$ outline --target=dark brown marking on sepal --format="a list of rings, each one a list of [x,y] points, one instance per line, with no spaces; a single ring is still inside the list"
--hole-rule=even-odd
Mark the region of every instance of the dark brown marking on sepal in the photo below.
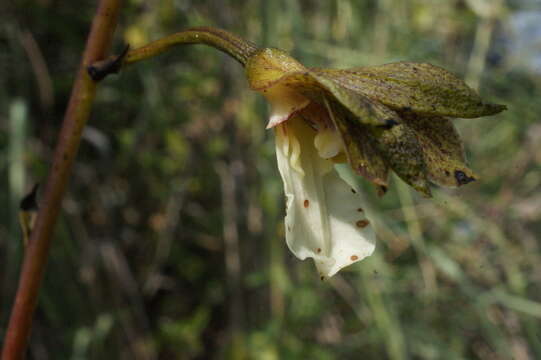
[[[454,174],[458,186],[465,185],[476,180],[474,177],[470,177],[466,175],[463,171],[457,170],[456,170]]]

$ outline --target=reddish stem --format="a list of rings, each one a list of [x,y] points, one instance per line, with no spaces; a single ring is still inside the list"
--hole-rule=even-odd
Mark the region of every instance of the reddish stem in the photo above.
[[[40,206],[40,210],[25,253],[17,291],[5,339],[2,355],[2,360],[23,359],[31,329],[33,315],[48,256],[53,231],[60,210],[62,199],[80,142],[82,131],[89,116],[96,89],[96,83],[88,76],[86,68],[90,64],[105,57],[111,47],[112,37],[116,26],[121,0],[100,0],[92,25],[65,115],[54,157],[52,167],[46,185],[43,202]]]

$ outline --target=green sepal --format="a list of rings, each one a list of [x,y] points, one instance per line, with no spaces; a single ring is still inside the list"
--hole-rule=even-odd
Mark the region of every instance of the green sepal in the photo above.
[[[388,166],[403,180],[426,197],[431,197],[431,193],[426,176],[426,168],[422,153],[422,149],[412,129],[405,124],[399,124],[389,129],[384,129],[372,127],[371,131],[377,142],[377,148],[385,160]]]
[[[434,115],[463,118],[474,118],[496,114],[506,109],[505,105],[492,104],[483,102],[480,96],[463,81],[445,69],[426,63],[399,62],[376,66],[362,67],[343,70],[321,70],[339,84],[354,91],[359,92],[396,110],[414,112],[429,115]]]
[[[376,147],[374,140],[371,136],[369,126],[362,124],[345,108],[334,99],[325,99],[332,120],[334,125],[339,131],[343,141],[344,147],[348,162],[353,171],[364,177],[382,189],[387,189],[388,167]]]
[[[456,129],[451,120],[443,117],[433,116],[424,116],[412,113],[403,115],[403,121],[414,130],[416,136],[421,147],[424,160],[427,170],[427,176],[430,181],[440,186],[455,187],[477,180],[477,175],[467,166],[462,142]]]

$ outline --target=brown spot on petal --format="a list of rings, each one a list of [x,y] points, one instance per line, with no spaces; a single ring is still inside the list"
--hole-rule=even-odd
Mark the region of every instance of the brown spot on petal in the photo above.
[[[355,261],[358,260],[358,256],[354,255],[353,255],[350,257],[351,261]]]
[[[360,228],[363,228],[367,226],[368,224],[369,226],[369,221],[367,220],[360,220],[356,222],[356,226]]]
[[[356,194],[356,190],[352,188],[351,191],[352,193]]]
[[[308,208],[309,206],[309,201],[310,200],[306,199],[303,204],[305,208]]]
[[[316,253],[319,253],[317,254],[321,253],[321,248],[317,248],[316,251]]]
[[[321,281],[324,281],[325,279],[324,275],[323,277],[322,275],[320,278]]]

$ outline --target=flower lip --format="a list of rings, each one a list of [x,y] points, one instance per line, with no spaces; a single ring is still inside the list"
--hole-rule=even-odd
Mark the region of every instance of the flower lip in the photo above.
[[[352,190],[354,185],[345,178],[340,177],[336,171],[331,160],[322,158],[314,142],[320,132],[311,127],[302,117],[297,116],[275,127],[277,163],[283,180],[286,197],[286,216],[285,220],[286,242],[291,251],[300,259],[313,258],[321,277],[326,278],[334,275],[341,269],[363,259],[373,253],[375,246],[375,233],[359,204],[361,200],[359,192]],[[323,132],[332,130],[328,127]]]

